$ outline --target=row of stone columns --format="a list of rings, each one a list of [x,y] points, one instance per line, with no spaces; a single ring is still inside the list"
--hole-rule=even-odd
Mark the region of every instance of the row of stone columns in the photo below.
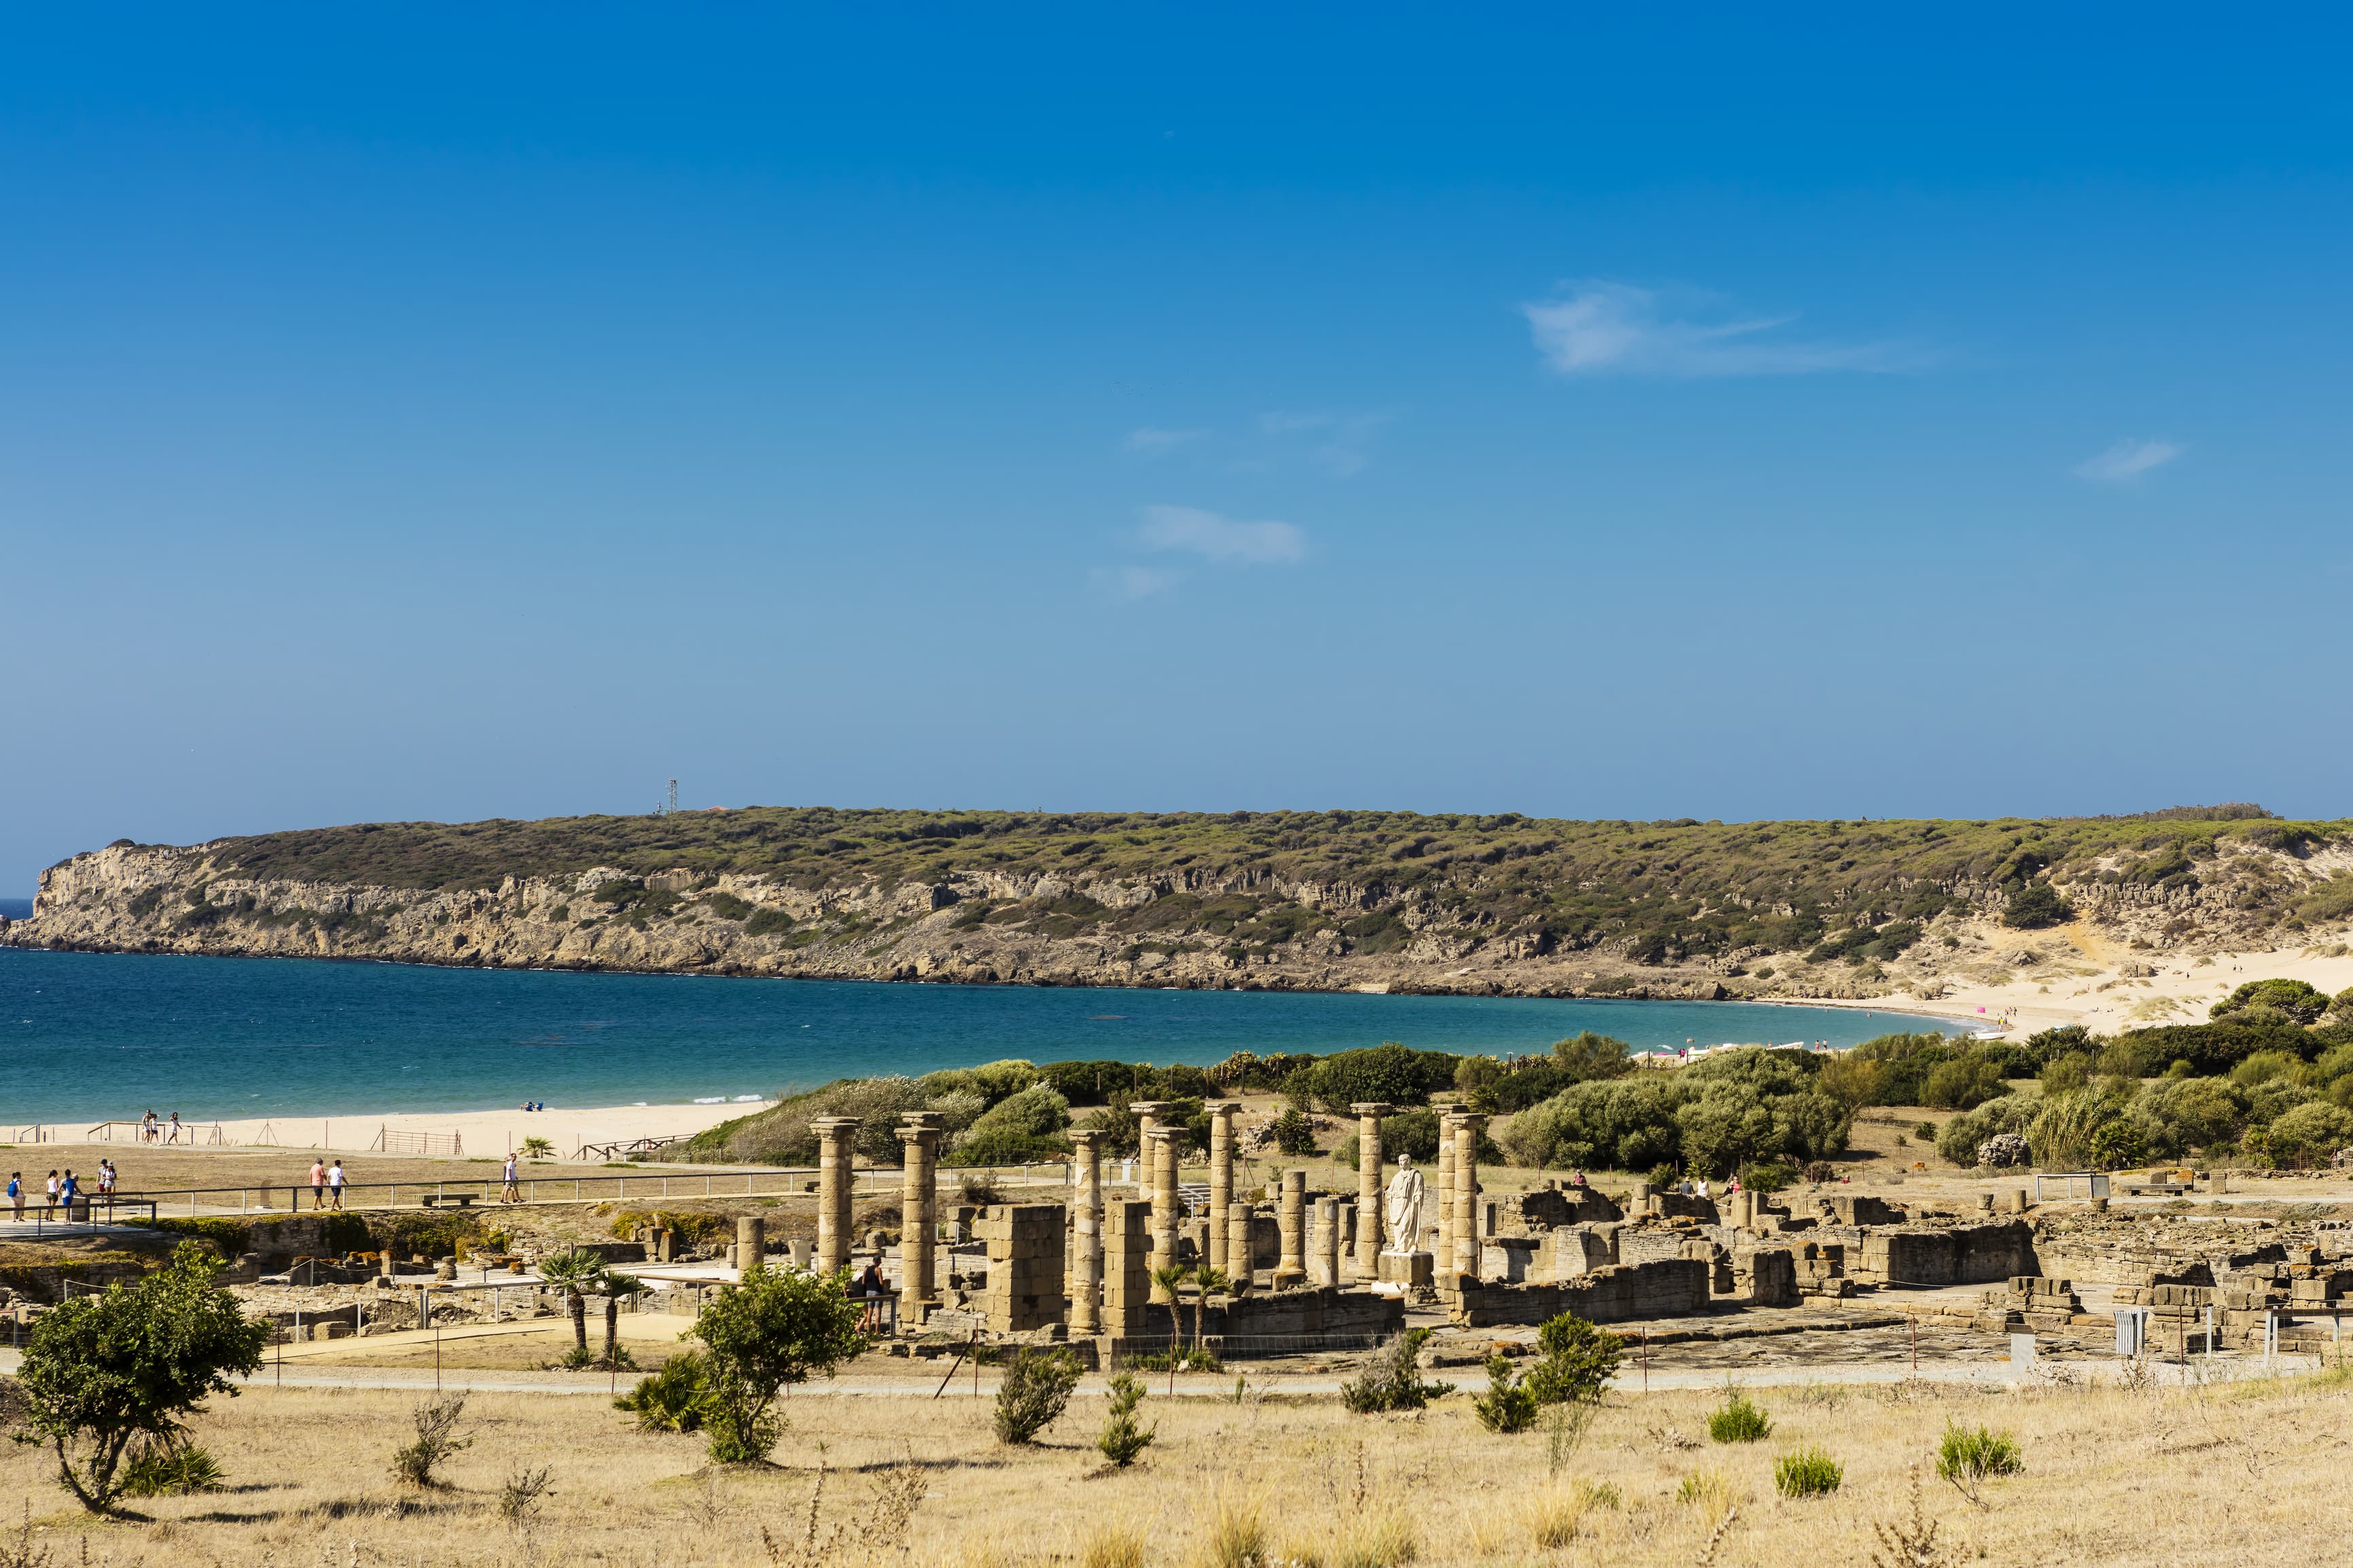
[[[905,1112],[898,1134],[905,1149],[902,1190],[901,1300],[906,1321],[914,1322],[936,1289],[937,1172],[944,1118],[935,1111]],[[1440,1273],[1476,1274],[1479,1256],[1477,1141],[1484,1119],[1456,1109],[1441,1117],[1437,1207]],[[1075,1248],[1071,1284],[1073,1331],[1097,1332],[1103,1262],[1100,1131],[1072,1131]],[[1250,1285],[1250,1205],[1234,1202],[1233,1102],[1211,1106],[1208,1262],[1245,1292]],[[819,1141],[819,1194],[815,1265],[830,1273],[849,1264],[857,1119],[834,1117],[811,1121]],[[1142,1174],[1151,1205],[1151,1265],[1155,1271],[1176,1263],[1181,1216],[1178,1184],[1182,1129],[1161,1122],[1169,1102],[1134,1102],[1143,1128]],[[1377,1279],[1384,1228],[1380,1121],[1393,1107],[1366,1101],[1350,1107],[1359,1117],[1358,1194],[1354,1253],[1358,1278]],[[1279,1288],[1307,1282],[1304,1171],[1286,1172],[1278,1193],[1278,1225],[1282,1242],[1274,1281]],[[1318,1200],[1317,1284],[1340,1284],[1338,1200]],[[1420,1238],[1396,1238],[1409,1251]],[[1168,1294],[1155,1284],[1155,1300],[1166,1300]]]

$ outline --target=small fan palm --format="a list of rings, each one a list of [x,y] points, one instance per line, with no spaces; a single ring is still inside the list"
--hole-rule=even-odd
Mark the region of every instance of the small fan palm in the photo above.
[[[585,1249],[575,1249],[541,1259],[536,1271],[546,1284],[563,1291],[575,1331],[577,1352],[585,1358],[587,1348],[586,1323],[586,1294],[596,1289],[607,1272],[604,1259]]]
[[[623,1297],[635,1294],[644,1289],[644,1282],[637,1278],[623,1272],[607,1268],[601,1273],[599,1283],[605,1304],[605,1361],[608,1367],[618,1366],[617,1331],[618,1303]]]

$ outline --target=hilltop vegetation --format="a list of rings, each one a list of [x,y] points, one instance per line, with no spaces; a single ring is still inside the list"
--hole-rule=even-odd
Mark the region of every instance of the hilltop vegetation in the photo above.
[[[1398,906],[1411,903],[1492,936],[1515,934],[1534,951],[1600,947],[1640,966],[1741,953],[1802,952],[1813,959],[1889,960],[1919,941],[1926,923],[1951,908],[1978,907],[2027,930],[2073,918],[2067,886],[2192,890],[2232,869],[2235,910],[2274,922],[2353,913],[2353,879],[2314,886],[2289,877],[2248,877],[2248,847],[2297,856],[2346,836],[2347,825],[2279,822],[2254,806],[2232,805],[2102,818],[1787,822],[1596,821],[1365,811],[1201,814],[1045,814],[777,808],[466,824],[371,824],[220,840],[207,848],[219,873],[255,879],[450,892],[611,867],[638,877],[682,868],[706,879],[754,876],[808,892],[955,882],[958,878],[1050,879],[1067,890],[963,912],[965,921],[1024,924],[1047,938],[1097,934],[1137,941],[1181,931],[1266,948],[1326,931],[1353,952],[1377,954],[1411,936]],[[1068,888],[1159,882],[1167,896],[1121,909],[1071,893]]]

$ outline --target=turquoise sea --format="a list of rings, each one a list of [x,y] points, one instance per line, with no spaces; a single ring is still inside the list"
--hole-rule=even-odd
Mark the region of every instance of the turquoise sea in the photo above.
[[[1893,1013],[1746,1004],[1525,1000],[1161,990],[1029,988],[469,970],[347,962],[67,953],[0,948],[0,1122],[134,1117],[150,1107],[192,1119],[495,1109],[535,1099],[560,1107],[756,1098],[851,1075],[922,1072],[1010,1057],[1211,1064],[1235,1051],[1323,1054],[1396,1040],[1421,1048],[1527,1054],[1588,1027],[1649,1047],[1805,1039],[1844,1045],[1926,1021]]]

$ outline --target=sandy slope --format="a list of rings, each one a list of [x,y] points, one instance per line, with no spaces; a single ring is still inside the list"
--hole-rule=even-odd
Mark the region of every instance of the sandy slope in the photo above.
[[[383,1130],[460,1135],[469,1157],[500,1157],[531,1135],[544,1137],[567,1161],[583,1143],[604,1143],[638,1138],[685,1136],[733,1118],[768,1109],[773,1102],[759,1103],[636,1105],[593,1108],[550,1107],[546,1111],[526,1113],[515,1109],[487,1111],[395,1113],[380,1115],[237,1121],[220,1123],[226,1141],[236,1145],[268,1141],[284,1146],[367,1152]]]
[[[2272,978],[2300,979],[2332,995],[2353,985],[2353,952],[2336,940],[2307,947],[2195,954],[2133,950],[2085,921],[2047,931],[2011,933],[2001,939],[2015,947],[2036,947],[2045,961],[1999,977],[1981,964],[1969,972],[1945,972],[1946,994],[1934,1000],[1894,995],[1865,1002],[1809,998],[1806,1005],[1883,1009],[1893,1007],[1961,1019],[2021,1039],[2038,1029],[2078,1023],[2103,1034],[2134,1026],[2205,1022],[2211,1005],[2246,981]],[[2005,1015],[2015,1020],[2005,1030]]]

